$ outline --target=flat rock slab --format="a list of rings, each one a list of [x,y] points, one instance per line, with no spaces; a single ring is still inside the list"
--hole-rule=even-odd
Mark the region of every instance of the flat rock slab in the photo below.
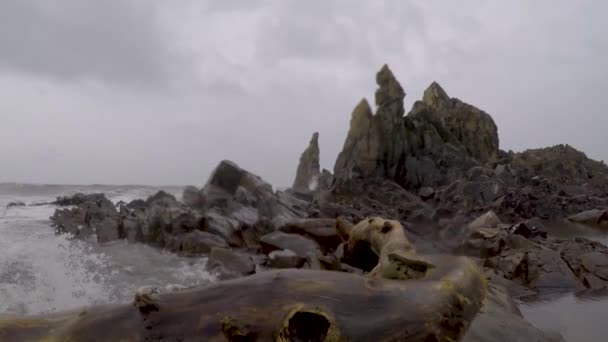
[[[172,341],[355,341],[457,341],[462,337],[484,301],[486,294],[486,283],[480,270],[467,257],[437,256],[432,258],[434,263],[442,266],[423,280],[402,281],[370,278],[341,272],[302,270],[285,270],[264,272],[243,278],[221,282],[208,286],[166,294],[138,293],[133,304],[101,306],[47,316],[0,319],[0,336],[3,341]]]
[[[277,231],[261,236],[260,242],[264,253],[267,254],[275,250],[290,250],[294,252],[299,256],[306,257],[307,254],[312,253],[313,255],[320,254],[320,247],[316,242],[312,240],[297,234],[290,234]]]

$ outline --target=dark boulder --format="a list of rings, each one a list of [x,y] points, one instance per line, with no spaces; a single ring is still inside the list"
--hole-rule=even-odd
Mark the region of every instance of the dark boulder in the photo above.
[[[188,186],[184,188],[182,196],[182,200],[185,205],[191,208],[196,209],[202,209],[204,205],[204,200],[200,190],[193,186]]]
[[[264,253],[268,254],[273,251],[278,250],[291,250],[301,257],[306,257],[309,252],[315,255],[322,254],[319,245],[313,240],[297,234],[289,234],[278,231],[263,236],[260,241]]]
[[[165,247],[172,251],[179,252],[188,255],[194,255],[207,254],[211,252],[212,248],[216,247],[223,248],[228,248],[228,243],[219,236],[209,233],[196,230],[182,235],[167,237]]]
[[[589,240],[584,238],[576,238],[573,240],[563,241],[559,247],[561,257],[565,261],[585,287],[592,289],[608,288],[608,247],[598,242]]]
[[[11,202],[6,205],[6,208],[18,207],[22,207],[27,205],[24,202],[20,201],[13,201],[15,202]]]
[[[276,250],[269,253],[268,258],[268,266],[275,268],[301,268],[306,263],[306,258],[300,256],[294,252],[290,250]]]
[[[212,247],[209,256],[207,263],[207,269],[214,274],[218,274],[220,279],[231,279],[249,275],[255,273],[255,264],[252,258],[247,254],[224,248]]]
[[[286,233],[300,234],[316,241],[321,246],[323,250],[328,252],[335,250],[342,241],[337,232],[336,227],[336,219],[300,219],[289,222],[280,228],[280,230]]]
[[[173,195],[162,190],[151,196],[146,200],[146,204],[149,208],[151,206],[170,207],[176,207],[181,206],[177,200]]]
[[[87,194],[81,193],[77,193],[70,196],[57,197],[56,201],[51,203],[58,206],[76,206],[81,205],[88,202],[97,203],[108,201],[103,193],[95,193]]]
[[[495,285],[490,285],[488,289],[488,295],[483,307],[472,322],[470,327],[466,334],[462,340],[464,342],[485,342],[489,341],[504,342],[565,342],[562,336],[556,333],[545,332],[535,327],[524,319],[515,302],[509,295],[505,289]]]
[[[574,215],[569,216],[568,220],[573,222],[592,225],[597,225],[608,224],[608,210],[592,209],[591,210],[587,210]]]

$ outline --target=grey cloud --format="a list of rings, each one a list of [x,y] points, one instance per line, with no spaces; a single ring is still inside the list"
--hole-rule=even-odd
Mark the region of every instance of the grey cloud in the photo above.
[[[156,17],[153,2],[122,0],[107,1],[85,0],[66,0],[60,1],[38,0],[9,0],[0,2],[0,69],[17,70],[36,75],[42,75],[63,80],[100,79],[106,81],[136,83],[142,85],[158,84],[167,82],[171,61],[164,35]]]
[[[387,62],[405,87],[407,105],[420,98],[424,89],[435,79],[452,95],[488,111],[498,123],[502,149],[520,149],[568,142],[597,159],[608,159],[605,136],[608,80],[608,65],[603,57],[608,50],[602,31],[605,2],[552,0],[496,2],[470,0],[455,2],[436,1],[290,0],[248,1],[199,1],[161,2],[161,26],[150,2],[96,2],[61,1],[61,11],[47,2],[29,0],[12,4],[0,1],[0,13],[13,13],[11,23],[0,21],[0,41],[15,51],[0,50],[0,67],[7,71],[0,78],[0,91],[10,99],[0,102],[1,180],[107,183],[179,183],[202,184],[219,159],[231,159],[277,185],[291,184],[300,154],[314,131],[320,131],[322,167],[331,169],[345,138],[351,111],[362,96],[373,100],[376,71]],[[179,84],[178,91],[125,88],[125,83],[156,84],[164,81]],[[80,82],[85,76],[109,81],[98,87]],[[22,29],[21,41],[6,31]],[[107,40],[109,33],[123,33],[121,38]],[[175,57],[181,54],[188,56],[184,65]],[[43,174],[36,165],[46,165]]]

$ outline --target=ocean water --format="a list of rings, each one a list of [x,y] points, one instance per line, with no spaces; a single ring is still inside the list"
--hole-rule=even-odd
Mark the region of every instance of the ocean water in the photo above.
[[[191,286],[205,284],[215,280],[206,270],[206,258],[185,258],[141,244],[128,244],[124,240],[101,245],[94,241],[82,241],[55,234],[48,220],[56,208],[50,205],[5,208],[9,202],[20,201],[30,204],[52,201],[57,196],[79,192],[105,192],[112,201],[129,201],[136,198],[145,198],[160,189],[149,187],[68,186],[55,186],[0,184],[0,314],[31,314],[46,313],[100,303],[130,302],[136,289],[147,285],[163,287],[170,285]],[[181,188],[171,187],[163,189],[176,195],[181,195]]]

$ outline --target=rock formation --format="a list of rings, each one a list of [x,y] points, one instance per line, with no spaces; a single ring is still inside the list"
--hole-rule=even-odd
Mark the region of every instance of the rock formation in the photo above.
[[[293,186],[292,188],[296,191],[301,192],[308,192],[317,189],[319,185],[321,173],[320,168],[320,160],[319,162],[320,152],[318,142],[319,135],[316,131],[312,137],[308,147],[306,149],[302,154],[300,158]]]
[[[434,82],[424,92],[422,103],[416,104],[416,111],[428,110],[433,111],[444,127],[454,138],[460,142],[470,156],[482,163],[486,163],[498,154],[499,142],[497,127],[490,115],[475,107],[454,98],[450,98],[438,83]]]
[[[186,323],[187,329],[207,323],[203,336],[250,341],[291,326],[284,304],[295,301],[322,306],[322,316],[305,316],[323,328],[320,336],[328,337],[333,323],[341,335],[362,340],[380,340],[385,336],[437,340],[461,337],[469,320],[461,321],[460,302],[445,302],[444,290],[452,294],[449,283],[434,281],[438,275],[455,274],[446,269],[454,265],[472,280],[462,291],[477,287],[477,274],[482,271],[492,291],[464,341],[509,340],[518,336],[525,340],[562,341],[529,325],[515,308],[511,298],[563,289],[571,290],[608,288],[608,246],[582,238],[564,239],[553,236],[545,224],[552,222],[603,227],[608,225],[608,167],[566,144],[516,153],[500,151],[496,125],[489,114],[449,95],[434,81],[405,116],[403,104],[405,91],[386,65],[376,75],[375,113],[365,98],[354,108],[344,146],[335,163],[333,176],[328,170],[319,171],[318,134],[314,134],[300,161],[292,191],[275,191],[267,181],[229,161],[220,162],[202,189],[191,187],[184,189],[183,204],[165,192],[117,207],[101,195],[65,197],[55,203],[73,207],[57,210],[51,219],[58,232],[84,238],[96,234],[99,242],[121,239],[142,242],[187,255],[209,255],[209,269],[222,279],[251,276],[179,297],[166,296],[182,305],[195,294],[207,299],[207,291],[220,297],[210,298],[211,312],[216,304],[230,316],[224,321]],[[328,293],[346,297],[342,291],[363,281],[370,290],[386,291],[385,280],[376,278],[400,279],[388,287],[402,292],[397,300],[389,294],[376,317],[392,313],[394,300],[410,310],[393,317],[413,335],[408,335],[383,319],[372,320],[379,328],[372,334],[358,321],[359,309],[357,288],[344,302],[349,306],[337,308],[322,298]],[[161,301],[158,308],[143,299],[137,307],[157,313],[143,319],[169,327],[180,318],[190,321],[184,311],[174,312],[170,301]],[[244,285],[262,295],[261,302],[234,302],[220,296]],[[418,331],[409,329],[409,315],[423,313],[436,317],[445,313],[440,329],[433,322]],[[267,325],[241,313],[240,308],[266,309],[268,303],[275,305],[267,317],[282,314]],[[78,327],[108,324],[103,317],[92,315],[56,333],[78,333]],[[0,335],[46,333],[48,326],[31,330],[0,322]],[[136,336],[149,337],[159,331],[181,337],[182,330],[153,328],[143,333],[138,327],[131,329]],[[125,327],[141,318],[121,306]],[[506,322],[522,330],[497,337]],[[283,273],[267,273],[268,268],[303,268],[315,271],[290,270]],[[301,326],[275,335],[287,341]],[[407,292],[422,283],[435,288],[424,292]],[[259,284],[273,285],[274,297],[267,294]],[[436,306],[436,299],[449,306],[447,311]],[[315,275],[316,285],[311,287],[307,275]],[[479,292],[471,298],[476,303],[484,294]],[[470,262],[477,259],[480,270]],[[352,315],[342,321],[342,313]],[[428,329],[440,332],[430,336]],[[285,296],[283,289],[296,298]],[[431,308],[432,314],[419,308]],[[367,323],[369,315],[360,316]]]
[[[376,92],[377,111],[374,115],[368,103],[364,98],[353,110],[349,131],[342,151],[336,161],[334,172],[340,184],[348,183],[351,179],[366,179],[377,177],[388,179],[412,191],[425,186],[444,185],[470,168],[490,161],[499,153],[497,128],[490,115],[457,99],[450,98],[442,88],[435,82],[426,90],[422,101],[417,101],[411,112],[405,117],[403,103],[405,92],[386,64],[377,74],[376,80],[379,87]]]
[[[349,131],[342,151],[337,158],[334,169],[334,173],[339,180],[349,180],[353,178],[384,177],[398,181],[402,181],[404,177],[402,173],[405,163],[405,154],[407,141],[403,124],[403,100],[405,96],[405,92],[386,64],[376,75],[376,81],[379,87],[376,92],[375,100],[378,107],[375,115],[366,99],[362,100],[355,108],[352,114]]]

